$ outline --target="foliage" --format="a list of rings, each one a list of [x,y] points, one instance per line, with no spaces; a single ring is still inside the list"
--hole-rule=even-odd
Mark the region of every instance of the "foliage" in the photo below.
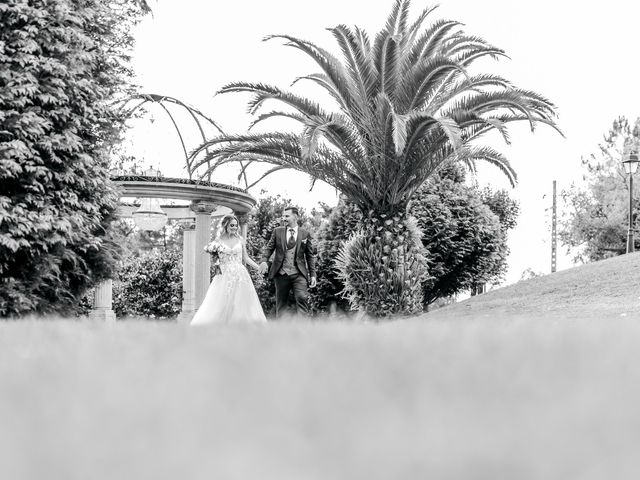
[[[389,217],[384,214],[377,216],[371,210],[367,215],[363,215],[362,222],[364,228],[355,232],[344,244],[340,250],[336,259],[338,278],[344,283],[344,292],[353,308],[363,311],[375,317],[384,317],[394,314],[413,314],[422,311],[421,282],[427,278],[423,251],[420,241],[422,235],[414,217],[407,214]]]
[[[411,206],[411,212],[418,220],[418,224],[422,232],[430,278],[423,283],[424,304],[428,305],[440,298],[444,298],[486,283],[498,283],[503,277],[507,267],[507,258],[509,251],[507,244],[507,231],[515,226],[519,206],[503,191],[494,192],[487,188],[482,190],[465,184],[463,172],[459,169],[449,168],[437,174],[424,185],[415,196]]]
[[[497,190],[493,190],[489,187],[485,187],[478,192],[483,202],[498,218],[501,228],[506,232],[515,228],[517,224],[517,221],[520,209],[518,202],[510,198],[508,193],[505,189]]]
[[[380,283],[420,294],[419,283],[424,273],[419,263],[419,244],[413,244],[413,235],[407,235],[413,222],[407,216],[407,206],[412,196],[444,161],[463,162],[473,170],[478,159],[495,165],[514,183],[516,176],[507,159],[494,149],[476,144],[485,133],[497,129],[508,143],[507,123],[527,120],[532,129],[539,123],[554,126],[555,108],[548,100],[531,91],[515,87],[505,79],[492,74],[472,74],[469,70],[479,59],[503,57],[504,52],[478,37],[465,34],[456,21],[437,21],[423,28],[433,8],[426,8],[414,23],[409,22],[410,0],[396,0],[385,26],[371,41],[365,30],[340,25],[330,30],[342,51],[342,60],[321,47],[288,35],[269,37],[282,39],[314,60],[321,71],[301,78],[321,86],[335,100],[331,110],[309,99],[274,86],[245,82],[232,83],[222,88],[221,92],[247,92],[253,94],[248,109],[256,116],[252,126],[275,117],[286,117],[300,122],[301,133],[276,132],[223,136],[207,141],[193,152],[193,157],[204,154],[194,165],[202,167],[207,174],[222,165],[232,162],[266,162],[273,166],[267,173],[289,168],[301,171],[336,188],[364,212],[360,235],[350,241],[342,256],[344,266],[351,265],[342,275],[352,287],[367,289],[350,293],[357,307],[382,315],[413,309],[422,299],[405,300],[401,291],[389,310],[380,306],[388,301],[373,285]],[[277,100],[284,109],[261,112],[261,107],[270,100]],[[399,261],[391,260],[385,251],[387,247],[400,249]],[[347,277],[361,268],[370,275],[358,273],[359,282]],[[396,218],[408,222],[400,225]]]
[[[523,271],[519,280],[520,281],[524,281],[544,276],[544,273],[534,271],[532,268],[528,267]]]
[[[326,220],[319,228],[317,238],[317,254],[316,261],[317,283],[316,288],[310,291],[310,303],[314,311],[330,311],[332,303],[342,311],[350,310],[349,300],[342,295],[344,285],[338,276],[335,261],[345,241],[358,229],[362,214],[358,207],[341,196],[337,206],[330,210]]]
[[[504,190],[494,191],[488,188],[481,189],[465,184],[464,172],[459,168],[449,166],[431,178],[415,195],[409,211],[416,218],[421,232],[429,273],[428,278],[423,281],[424,306],[484,283],[498,283],[506,272],[508,251],[507,242],[507,231],[515,227],[519,206]],[[356,206],[342,198],[318,233],[318,287],[312,294],[313,305],[317,310],[326,311],[334,301],[341,310],[349,310],[349,303],[342,295],[344,284],[337,272],[334,260],[345,241],[357,230],[362,214]]]
[[[579,186],[574,184],[567,190],[562,191],[561,196],[564,203],[558,229],[559,240],[569,248],[579,249],[575,257],[576,261],[587,262],[600,260],[625,253],[628,224],[629,200],[629,189],[627,176],[622,165],[624,143],[634,138],[640,138],[640,117],[632,126],[625,117],[620,117],[614,121],[610,130],[605,136],[597,152],[582,158],[582,165],[585,171],[583,178],[584,184]],[[636,189],[633,200],[634,220],[640,205],[640,199]]]
[[[113,308],[118,317],[141,316],[160,318],[169,318],[177,316],[181,310],[183,290],[182,263],[182,256],[180,250],[155,250],[136,257],[130,257],[124,260],[117,274],[117,279],[114,283]]]
[[[112,223],[112,227],[121,242],[120,247],[123,258],[132,255],[136,256],[156,249],[182,249],[182,240],[185,224],[179,221],[169,219],[166,225],[161,229],[157,231],[146,231],[139,228],[135,223],[133,218],[120,217]]]
[[[100,280],[111,276],[118,255],[117,240],[110,227],[119,195],[108,179],[108,153],[111,146],[118,142],[123,123],[109,100],[128,91],[131,73],[127,66],[128,54],[132,46],[131,28],[143,12],[138,4],[122,0],[99,1],[61,0],[53,2],[37,0],[3,3],[0,7],[0,316],[52,312],[69,313],[76,308],[84,291]]]

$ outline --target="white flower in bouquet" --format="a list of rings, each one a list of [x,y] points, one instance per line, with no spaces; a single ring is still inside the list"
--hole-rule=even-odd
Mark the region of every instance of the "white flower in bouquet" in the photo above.
[[[207,253],[214,254],[219,254],[222,247],[220,243],[216,241],[212,241],[205,246],[204,249]]]

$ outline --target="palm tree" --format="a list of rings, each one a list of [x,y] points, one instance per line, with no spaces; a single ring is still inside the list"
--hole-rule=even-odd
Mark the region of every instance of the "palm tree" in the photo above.
[[[299,49],[314,60],[321,71],[301,78],[316,83],[333,97],[336,109],[328,110],[312,100],[273,86],[256,83],[237,82],[224,86],[219,93],[248,92],[253,95],[248,108],[255,117],[252,126],[274,117],[285,117],[298,121],[303,128],[300,134],[281,132],[225,136],[207,141],[193,152],[194,157],[209,149],[194,165],[207,167],[207,172],[229,162],[245,161],[244,167],[256,161],[273,165],[263,177],[278,170],[291,168],[303,172],[336,188],[364,212],[361,232],[346,244],[338,261],[353,306],[379,317],[392,313],[411,313],[420,310],[420,280],[426,274],[418,234],[413,221],[406,213],[411,196],[444,161],[463,162],[473,171],[478,160],[496,165],[514,185],[517,176],[506,158],[496,150],[479,144],[478,140],[489,131],[498,130],[509,143],[507,123],[526,120],[533,131],[538,122],[555,127],[555,107],[546,99],[534,92],[517,88],[504,78],[489,74],[471,74],[468,68],[480,58],[505,56],[504,51],[489,44],[481,38],[465,34],[457,21],[439,20],[424,28],[425,21],[435,7],[426,8],[413,23],[409,23],[410,0],[396,0],[385,26],[372,41],[362,29],[340,25],[330,30],[342,51],[342,60],[313,43],[286,35],[267,37],[284,39],[287,45]],[[265,112],[260,108],[269,100],[277,100],[284,108]]]

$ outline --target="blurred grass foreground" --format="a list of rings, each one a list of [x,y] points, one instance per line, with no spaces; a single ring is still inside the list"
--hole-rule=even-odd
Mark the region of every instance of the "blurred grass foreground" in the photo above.
[[[414,319],[387,323],[289,322],[242,326],[190,327],[174,323],[133,321],[110,324],[64,321],[28,321],[0,322],[0,468],[3,479],[418,479],[574,479],[637,478],[640,461],[635,453],[640,436],[640,342],[638,270],[640,255],[634,254],[517,284]],[[611,301],[611,291],[623,292]],[[602,286],[619,282],[617,289]]]

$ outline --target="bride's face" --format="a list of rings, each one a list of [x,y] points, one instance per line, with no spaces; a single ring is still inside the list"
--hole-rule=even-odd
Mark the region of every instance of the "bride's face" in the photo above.
[[[231,220],[228,225],[227,228],[227,233],[230,235],[236,235],[238,232],[238,224],[236,220]]]

